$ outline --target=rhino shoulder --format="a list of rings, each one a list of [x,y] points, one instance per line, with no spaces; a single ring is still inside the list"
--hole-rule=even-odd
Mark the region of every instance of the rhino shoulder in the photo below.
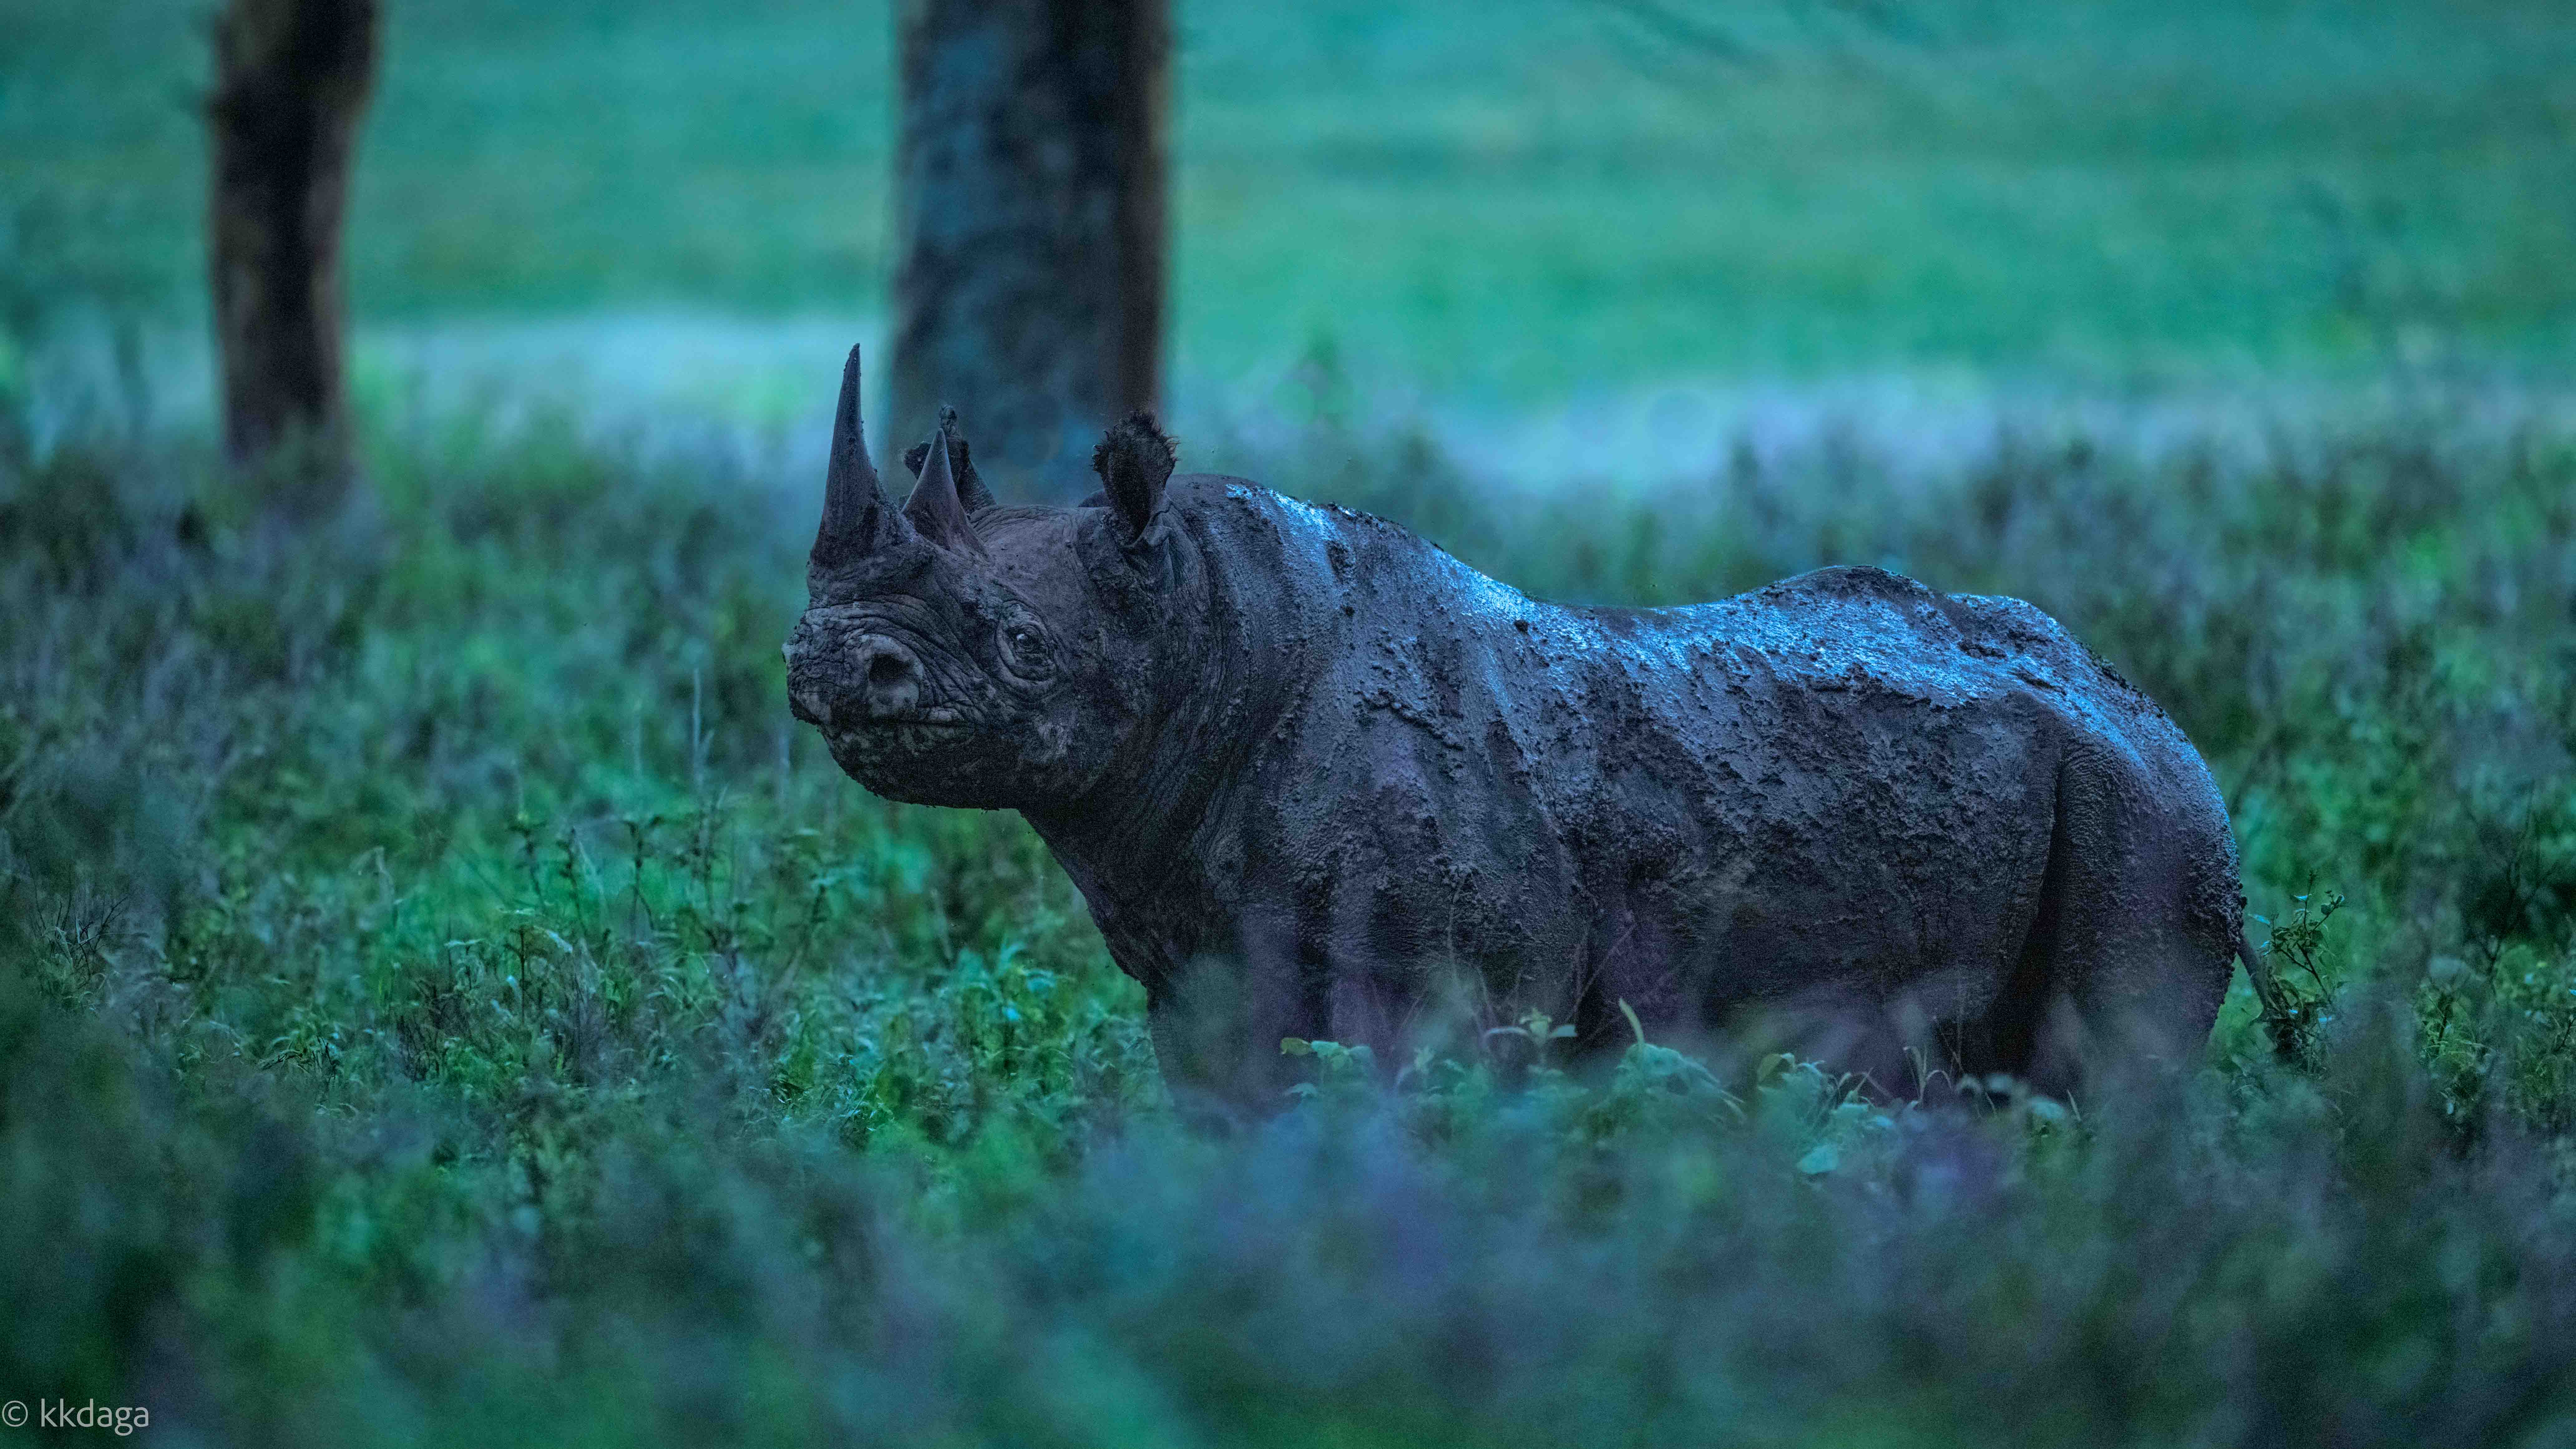
[[[1774,654],[1809,657],[1836,674],[1855,664],[1872,673],[1908,663],[1918,664],[1947,652],[1959,631],[1942,606],[1944,598],[1915,580],[1869,566],[1831,566],[1788,578],[1706,608],[1711,622],[1737,642]]]
[[[2115,693],[2151,711],[2155,707],[2052,617],[2024,601],[2008,597],[1940,593],[1911,578],[1869,566],[1834,566],[1799,575],[1727,601],[1728,633],[1772,656],[1777,666],[1831,688],[1868,683],[1916,697],[1951,702],[2011,695],[2087,699]]]
[[[1942,595],[1942,609],[1958,626],[1962,650],[2008,665],[2023,678],[2103,695],[2161,719],[2164,711],[2113,666],[2051,616],[2022,599],[1994,595]]]
[[[1869,565],[1830,565],[1782,580],[1755,592],[1759,597],[1858,600],[1871,600],[1904,605],[1929,604],[1940,596],[1916,580]]]

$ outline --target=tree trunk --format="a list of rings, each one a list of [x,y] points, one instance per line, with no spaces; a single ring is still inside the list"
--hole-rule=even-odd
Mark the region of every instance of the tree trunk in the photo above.
[[[1090,492],[1089,457],[1104,428],[1131,409],[1153,407],[1159,394],[1165,251],[1165,121],[1170,28],[1167,0],[904,0],[899,23],[902,117],[898,165],[891,447],[928,435],[942,403],[959,407],[980,471],[1010,494],[1054,500]]]
[[[293,506],[308,513],[336,503],[352,472],[344,361],[345,310],[341,242],[357,130],[372,84],[377,46],[377,0],[230,0],[214,27],[216,82],[208,107],[212,152],[209,230],[212,300],[222,372],[226,447],[235,464],[267,474]]]

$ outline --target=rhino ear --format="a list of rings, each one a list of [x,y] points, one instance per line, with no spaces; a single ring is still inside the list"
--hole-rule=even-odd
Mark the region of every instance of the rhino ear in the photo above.
[[[960,442],[957,438],[955,410],[943,407],[934,446],[924,445],[923,462],[916,485],[903,507],[903,516],[921,536],[936,544],[981,554],[987,551],[968,518],[952,460],[958,456]]]
[[[1095,450],[1092,466],[1104,484],[1104,491],[1128,538],[1140,537],[1162,505],[1166,486],[1177,462],[1177,446],[1159,427],[1151,412],[1137,411],[1110,429]]]

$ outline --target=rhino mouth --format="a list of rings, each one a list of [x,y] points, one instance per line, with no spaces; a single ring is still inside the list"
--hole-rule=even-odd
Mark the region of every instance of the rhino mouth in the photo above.
[[[871,718],[863,721],[854,727],[856,733],[891,727],[927,727],[964,729],[968,725],[962,712],[954,707],[942,706]]]
[[[904,753],[961,740],[973,733],[973,727],[956,709],[942,707],[895,716],[880,717],[838,725],[828,733],[836,754],[844,751],[865,757]]]

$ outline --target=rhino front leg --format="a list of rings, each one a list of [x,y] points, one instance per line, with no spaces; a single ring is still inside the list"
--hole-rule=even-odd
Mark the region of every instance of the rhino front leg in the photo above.
[[[1329,1023],[1316,1008],[1325,977],[1285,911],[1250,911],[1236,952],[1200,955],[1178,966],[1148,989],[1148,1021],[1162,1074],[1184,1114],[1198,1116],[1267,1111],[1285,1104],[1284,1093],[1301,1075],[1295,1062],[1281,1051],[1282,1039],[1330,1037]]]

